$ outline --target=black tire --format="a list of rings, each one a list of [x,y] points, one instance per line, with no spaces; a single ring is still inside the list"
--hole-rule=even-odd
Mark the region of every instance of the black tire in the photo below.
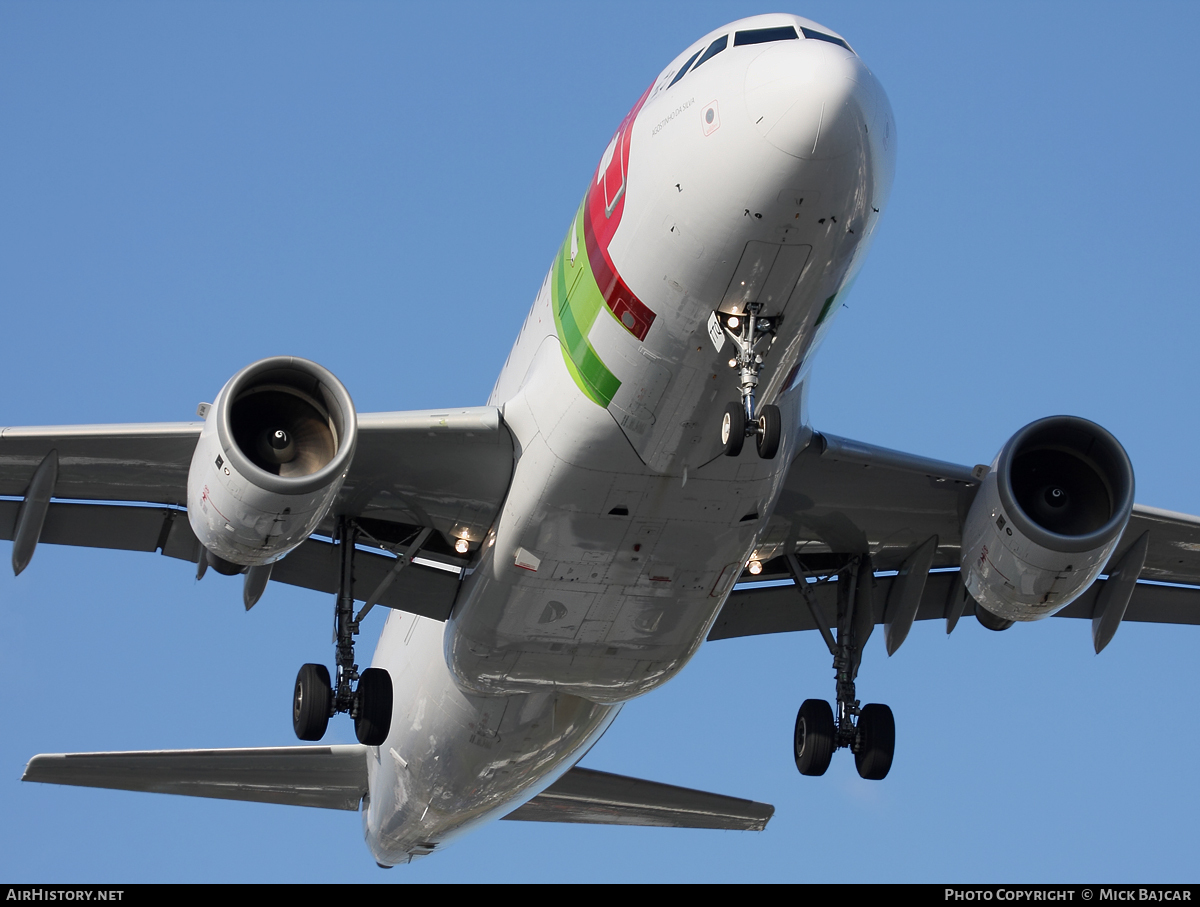
[[[888,706],[883,704],[867,704],[862,708],[857,725],[860,736],[860,744],[855,756],[856,767],[861,777],[868,780],[881,780],[886,777],[892,764],[895,744],[895,724],[892,712]]]
[[[798,713],[794,733],[794,753],[796,765],[801,774],[809,776],[822,776],[829,766],[835,747],[836,732],[832,710],[827,701],[810,699],[803,703]]]
[[[735,457],[739,455],[742,449],[745,438],[745,416],[742,404],[738,403],[731,403],[726,406],[723,414],[721,428],[721,439],[726,456]]]
[[[327,728],[332,704],[332,692],[329,672],[323,664],[304,664],[298,673],[294,690],[293,705],[293,722],[295,733],[300,740],[316,741],[322,738]]]
[[[384,743],[390,730],[393,702],[393,689],[390,676],[386,670],[381,668],[369,668],[362,672],[356,693],[355,734],[360,743],[370,746],[378,746]]]
[[[778,451],[781,435],[781,416],[778,407],[774,405],[765,405],[760,408],[756,434],[756,445],[758,453],[761,459],[773,459]]]

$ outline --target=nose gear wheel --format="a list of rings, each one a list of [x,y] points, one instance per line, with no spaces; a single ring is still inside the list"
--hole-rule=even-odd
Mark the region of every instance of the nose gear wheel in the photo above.
[[[781,437],[781,417],[778,407],[769,404],[761,407],[756,427],[756,448],[761,459],[773,459],[777,453]]]
[[[744,412],[740,403],[729,403],[725,409],[721,429],[721,439],[726,456],[736,457],[740,454],[746,437],[746,424]]]
[[[778,407],[769,404],[756,408],[755,393],[767,348],[759,349],[770,338],[772,342],[780,320],[780,316],[768,317],[759,314],[761,307],[759,303],[749,303],[744,314],[734,315],[718,312],[714,313],[721,330],[734,343],[735,355],[729,362],[730,367],[739,370],[740,403],[729,403],[724,412],[721,425],[721,442],[726,456],[739,456],[745,439],[753,434],[759,456],[763,459],[772,459],[777,454],[781,435],[781,419]]]

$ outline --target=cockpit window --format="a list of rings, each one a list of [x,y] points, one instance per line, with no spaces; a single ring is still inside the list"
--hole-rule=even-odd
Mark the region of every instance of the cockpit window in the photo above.
[[[835,44],[853,53],[850,47],[843,39],[804,27],[801,30],[806,38],[820,40]]]
[[[680,68],[678,72],[667,87],[669,88],[679,81],[688,71],[692,64],[700,54],[701,50],[699,50],[689,58]]]
[[[786,40],[799,39],[794,26],[767,28],[735,32],[734,46],[751,45]]]
[[[726,35],[714,40],[695,65],[696,69],[717,54],[725,50],[728,44],[728,36]]]

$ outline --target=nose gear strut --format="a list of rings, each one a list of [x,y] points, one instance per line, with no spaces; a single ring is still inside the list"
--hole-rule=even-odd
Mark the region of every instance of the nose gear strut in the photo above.
[[[738,456],[745,437],[755,436],[759,456],[764,459],[773,459],[777,451],[781,433],[781,422],[778,407],[770,404],[759,407],[756,414],[755,394],[764,360],[765,350],[760,350],[760,345],[774,336],[781,318],[761,316],[761,303],[748,303],[744,314],[713,313],[722,331],[734,343],[735,355],[729,362],[730,367],[739,370],[740,405],[733,402],[726,407],[721,425],[721,440],[727,456]]]

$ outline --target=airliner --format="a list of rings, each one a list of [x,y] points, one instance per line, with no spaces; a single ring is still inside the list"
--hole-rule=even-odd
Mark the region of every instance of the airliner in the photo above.
[[[889,655],[901,648],[915,620],[943,620],[948,633],[970,615],[993,632],[1055,615],[1091,620],[1093,647],[1102,652],[1126,620],[1200,624],[1200,518],[1136,504],[1133,465],[1118,439],[1097,423],[1054,413],[1016,430],[989,462],[963,467],[818,432],[807,415],[811,364],[859,273],[888,202],[894,174],[897,128],[884,90],[845,36],[806,18],[776,13],[734,21],[687,46],[646,87],[605,147],[485,406],[359,414],[348,389],[320,364],[292,356],[268,356],[237,371],[189,423],[14,427],[0,430],[0,517],[16,574],[30,568],[40,543],[157,552],[185,563],[180,578],[239,577],[246,610],[274,583],[314,589],[332,596],[335,634],[331,663],[300,666],[290,708],[299,746],[237,749],[40,754],[28,761],[23,780],[360,811],[368,852],[383,868],[412,862],[495,820],[763,830],[775,812],[770,804],[577,766],[630,700],[655,690],[682,671],[704,641],[802,630],[819,634],[829,653],[834,688],[800,704],[792,736],[797,772],[820,777],[842,749],[865,779],[882,782],[892,769],[896,723],[888,705],[860,701],[856,684],[866,642],[880,625]],[[369,666],[355,647],[365,621],[385,620]],[[337,715],[353,721],[357,745],[320,744]]]

